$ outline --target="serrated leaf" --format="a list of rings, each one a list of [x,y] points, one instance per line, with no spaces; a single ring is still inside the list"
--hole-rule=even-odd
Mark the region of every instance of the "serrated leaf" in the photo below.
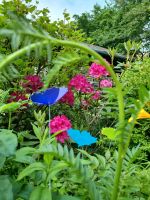
[[[113,128],[103,128],[102,130],[102,134],[108,137],[108,139],[115,140],[119,133],[118,131],[117,131]]]
[[[47,88],[49,85],[51,81],[54,77],[60,70],[63,66],[67,66],[71,64],[73,64],[77,62],[82,59],[78,54],[74,53],[65,53],[61,55],[60,55],[53,61],[54,67],[51,69],[49,71],[46,77],[45,82],[45,86],[43,87]]]
[[[60,156],[63,156],[63,148],[59,143],[58,145],[58,151]]]
[[[19,181],[25,177],[30,175],[32,173],[36,171],[45,171],[46,169],[45,165],[44,164],[40,162],[35,162],[37,163],[33,163],[24,169],[19,175],[17,179],[17,181]]]
[[[39,140],[40,141],[41,141],[41,137],[42,133],[41,134],[41,129],[40,129],[32,123],[32,125],[34,132],[36,136]]]
[[[57,164],[56,161],[53,167],[52,166],[50,172],[48,176],[49,179],[52,179],[55,175],[56,177],[56,174],[65,169],[69,166],[68,165],[67,163],[63,161],[59,161]]]
[[[17,150],[15,156],[16,154],[15,161],[23,163],[31,164],[31,163],[35,162],[35,160],[32,155],[33,155],[33,154],[36,150],[34,148],[30,147],[24,147],[22,148]]]

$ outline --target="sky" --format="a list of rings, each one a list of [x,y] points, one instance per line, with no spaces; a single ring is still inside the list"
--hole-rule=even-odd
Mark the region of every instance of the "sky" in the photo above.
[[[80,14],[84,12],[88,12],[92,10],[93,6],[97,3],[98,4],[102,7],[104,7],[105,3],[105,0],[39,0],[39,9],[48,7],[48,8],[50,11],[50,15],[52,20],[62,19],[63,18],[63,14],[64,9],[67,9],[67,13],[68,11],[71,15],[71,16],[75,14]]]
[[[84,12],[90,12],[93,8],[93,7],[96,3],[100,5],[102,8],[106,4],[105,1],[105,0],[36,0],[38,1],[39,1],[38,9],[47,8],[50,10],[50,14],[52,22],[53,21],[58,19],[63,19],[63,13],[64,9],[67,9],[67,11],[71,16],[71,18],[74,14],[78,14],[79,15]],[[35,0],[32,0],[32,3],[30,4],[35,4],[33,3],[37,1]],[[0,0],[0,4],[2,1],[3,0]],[[106,0],[108,2],[111,0]],[[7,1],[11,1],[9,0],[4,0]]]

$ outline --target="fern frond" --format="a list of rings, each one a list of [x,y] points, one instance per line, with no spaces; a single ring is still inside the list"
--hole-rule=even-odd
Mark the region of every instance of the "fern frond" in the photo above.
[[[2,35],[6,37],[10,38],[12,47],[13,50],[17,50],[20,45],[25,46],[29,44],[34,43],[40,40],[46,40],[46,36],[47,38],[49,37],[50,39],[50,37],[46,31],[42,30],[38,30],[32,26],[31,22],[28,20],[20,17],[19,19],[17,16],[11,14],[12,21],[11,22],[6,28],[0,30],[0,35]]]
[[[60,55],[59,54],[53,62],[54,66],[53,65],[52,69],[50,69],[46,77],[45,82],[45,88],[47,88],[52,80],[55,76],[60,70],[63,66],[68,66],[73,65],[78,62],[82,60],[83,58],[83,56],[79,56],[77,53],[73,52],[71,53],[64,53]]]
[[[8,65],[15,60],[13,59],[16,59],[16,57],[23,55],[26,53],[35,49],[42,48],[43,46],[48,44],[50,42],[46,41],[42,41],[44,42],[38,42],[25,47],[7,56],[3,57],[3,59],[1,59],[0,66],[0,72],[1,80],[5,81],[5,80],[9,79],[8,80],[17,76],[18,76],[18,73],[15,67]]]
[[[9,94],[9,90],[4,91],[0,89],[0,104],[1,104],[5,103],[6,99],[7,99]]]
[[[130,149],[128,149],[124,160],[123,166],[124,165],[125,168],[126,166],[126,170],[130,168],[133,163],[138,157],[141,150],[139,147],[139,144],[137,147],[133,147],[130,151]]]
[[[73,168],[76,173],[81,179],[82,176],[82,181],[84,186],[86,187],[88,192],[89,192],[89,197],[90,195],[91,200],[99,200],[100,196],[100,194],[96,187],[95,183],[92,181],[92,177],[90,176],[90,172],[88,168],[82,164],[81,158],[79,153],[76,157],[74,154],[73,149],[71,149],[69,150],[67,146],[63,146],[59,144],[57,146],[50,144],[51,145],[46,145],[42,146],[38,151],[37,149],[37,153],[41,154],[48,153],[53,153],[54,155],[62,160],[63,160],[72,168]]]
[[[5,65],[5,68],[1,68],[0,71],[0,83],[2,83],[10,81],[13,79],[18,77],[19,75],[19,73],[17,69],[12,65]],[[6,56],[4,56],[0,55],[0,62],[3,62],[6,58]]]

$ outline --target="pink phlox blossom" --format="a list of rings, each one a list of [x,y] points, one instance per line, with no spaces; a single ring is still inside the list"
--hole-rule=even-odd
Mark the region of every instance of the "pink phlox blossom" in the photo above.
[[[31,93],[35,92],[39,89],[43,87],[44,84],[43,83],[38,75],[29,75],[25,77],[26,82],[24,83],[22,83],[22,85],[25,89],[27,93]]]
[[[72,88],[73,88],[77,90],[78,91],[82,92],[83,93],[87,93],[85,94],[90,93],[91,93],[95,90],[94,89],[92,85],[87,79],[84,75],[80,74],[79,74],[75,76],[70,80],[69,85],[70,90]]]
[[[91,105],[90,104],[87,100],[81,100],[81,106],[84,110],[89,109],[87,108]]]
[[[65,103],[71,106],[75,105],[74,104],[74,93],[69,89],[67,93],[60,99],[60,102]]]
[[[99,83],[99,87],[101,88],[105,88],[106,87],[111,88],[113,85],[111,80],[103,79],[105,80],[101,80]]]
[[[100,65],[96,63],[92,63],[92,64],[89,69],[89,72],[88,72],[91,77],[95,78],[99,78],[103,76],[108,76],[109,74],[109,73],[104,66]]]
[[[99,100],[100,98],[101,92],[99,91],[94,91],[92,97],[93,100]]]
[[[26,94],[23,94],[23,93],[19,91],[14,91],[16,92],[12,92],[10,95],[10,98],[8,100],[9,104],[11,102],[16,102],[25,100],[29,99],[24,95]]]
[[[67,130],[71,128],[72,126],[70,120],[64,115],[60,115],[58,116],[57,116],[52,119],[51,120],[49,125],[50,127],[50,134],[52,134],[62,130],[62,132],[56,136],[56,139],[62,143],[64,143],[66,139],[67,141],[69,138],[68,133],[67,135]]]
[[[24,93],[20,91],[14,91],[16,92],[12,92],[10,95],[10,97],[7,101],[8,103],[21,101],[28,100],[28,99]],[[24,104],[21,106],[26,106],[24,107],[28,106],[28,104]]]

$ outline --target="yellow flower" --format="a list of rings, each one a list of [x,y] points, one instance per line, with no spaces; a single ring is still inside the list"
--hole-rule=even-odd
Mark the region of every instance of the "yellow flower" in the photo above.
[[[143,109],[142,108],[138,114],[137,118],[135,119],[143,119],[150,118],[150,114]],[[130,117],[128,121],[129,122],[131,122],[133,119],[133,117]]]
[[[137,117],[137,119],[143,119],[150,118],[150,114],[143,109],[142,108]]]

